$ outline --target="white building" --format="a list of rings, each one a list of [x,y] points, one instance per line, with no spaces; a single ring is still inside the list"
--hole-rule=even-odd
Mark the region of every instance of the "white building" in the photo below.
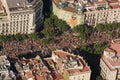
[[[53,52],[51,57],[50,58],[46,58],[45,60],[48,64],[50,68],[51,72],[52,70],[52,75],[54,80],[90,80],[91,72],[90,68],[89,67],[85,61],[84,61],[82,57],[72,54],[71,54],[67,52],[65,52],[61,50],[57,50]]]
[[[82,8],[81,4],[78,4],[74,3],[74,0],[53,0],[53,12],[58,18],[63,20],[67,22],[67,24],[71,26],[71,28],[72,28],[77,25],[85,23],[84,22],[84,16],[85,15],[81,14],[82,10]]]
[[[98,24],[103,23],[101,24],[110,23],[116,22],[119,23],[120,21],[120,0],[53,0],[53,10],[54,14],[58,16],[58,18],[59,18],[65,21],[71,26],[73,27],[77,25],[87,23],[89,25],[96,26]]]
[[[118,0],[99,0],[93,3],[95,4],[92,5],[88,4],[90,5],[86,5],[86,10],[88,11],[84,12],[85,16],[85,23],[87,23],[89,25],[97,26],[95,25],[102,23],[102,24],[109,23],[113,23],[114,22],[119,23],[120,21],[120,1]]]
[[[109,48],[106,48],[104,51],[104,53],[100,61],[101,73],[101,77],[102,75],[103,79],[108,80],[119,80],[120,78],[120,40],[119,39],[117,40],[112,41],[112,42]]]
[[[8,35],[11,34],[19,34],[17,33],[24,34],[29,34],[35,32],[36,28],[37,30],[36,26],[36,22],[37,24],[39,21],[40,25],[43,21],[43,17],[42,12],[43,4],[42,0],[0,0],[0,4],[1,2],[0,7],[1,5],[0,12],[0,34]]]
[[[8,61],[6,56],[0,56],[0,80],[16,80],[16,76],[14,74],[10,69],[10,65],[9,61]]]
[[[36,58],[25,59],[27,58],[22,58],[17,61],[15,65],[16,69],[17,70],[19,75],[20,75],[21,79],[22,80],[53,80],[52,75],[51,77],[51,73],[47,67],[48,66],[44,66],[46,65],[42,62],[42,59],[38,56],[34,57]]]

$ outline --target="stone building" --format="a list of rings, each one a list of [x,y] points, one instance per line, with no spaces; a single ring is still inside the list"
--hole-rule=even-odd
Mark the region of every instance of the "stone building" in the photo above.
[[[99,0],[93,3],[95,4],[92,5],[86,5],[86,10],[88,11],[84,12],[85,16],[85,23],[87,23],[89,25],[97,26],[95,25],[100,24],[113,23],[114,22],[119,23],[120,21],[120,15],[119,17],[120,13],[120,1],[118,0]]]
[[[50,71],[51,69],[52,75],[54,80],[90,80],[91,72],[91,71],[89,67],[85,61],[84,61],[82,57],[66,52],[65,52],[61,50],[57,50],[53,52],[51,57],[50,58],[46,58],[44,59],[47,63],[49,67]]]
[[[112,42],[109,48],[106,48],[104,51],[104,53],[100,61],[101,73],[101,77],[102,75],[103,79],[108,80],[119,80],[120,78],[120,39],[117,39],[113,41]]]
[[[54,14],[58,16],[58,18],[59,18],[67,22],[72,28],[77,25],[87,23],[88,25],[97,26],[95,25],[99,24],[113,23],[114,22],[119,23],[120,21],[120,0],[53,0],[53,10]]]
[[[10,70],[10,62],[8,61],[6,56],[4,55],[5,56],[0,56],[0,80],[16,80],[16,77],[14,73],[12,73],[14,72]]]
[[[0,0],[0,34],[8,35],[11,34],[19,34],[17,33],[24,34],[29,34],[35,32],[38,27],[36,27],[36,24],[38,25],[42,24],[43,20],[42,10],[43,6],[43,4],[42,0]],[[38,23],[39,21],[39,24],[36,23]]]
[[[53,80],[52,75],[51,77],[51,73],[47,67],[46,65],[45,67],[45,65],[39,56],[34,57],[36,58],[25,59],[27,58],[22,58],[17,61],[15,65],[16,68],[21,79],[22,80]]]
[[[85,23],[84,22],[84,16],[85,15],[81,14],[82,10],[82,6],[74,3],[74,0],[53,0],[53,13],[59,18],[67,22],[67,24],[71,26],[71,28],[72,28],[77,25]],[[77,6],[74,6],[75,5]]]

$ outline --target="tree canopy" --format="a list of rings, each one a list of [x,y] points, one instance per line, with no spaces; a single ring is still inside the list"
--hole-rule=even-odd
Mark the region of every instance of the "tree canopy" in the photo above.
[[[69,27],[66,22],[60,19],[57,19],[59,18],[52,13],[49,18],[45,18],[44,24],[44,28],[42,32],[46,38],[53,38],[55,36],[59,35],[64,32],[68,30],[69,28]]]
[[[83,25],[79,25],[73,28],[74,32],[75,32],[79,33],[80,37],[85,40],[88,39],[92,32],[93,28],[94,27],[89,26],[86,24],[81,24]]]
[[[103,24],[97,24],[96,29],[99,31],[109,31],[120,28],[119,24],[120,24],[120,23],[117,23],[113,22],[114,23],[111,23],[107,24],[109,23]]]

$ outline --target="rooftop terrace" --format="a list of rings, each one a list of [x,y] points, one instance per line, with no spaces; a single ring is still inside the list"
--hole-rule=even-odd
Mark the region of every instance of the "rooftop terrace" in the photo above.
[[[104,50],[104,54],[102,58],[102,59],[110,69],[111,70],[115,70],[116,68],[120,68],[120,39],[115,39],[117,40],[113,40],[109,48],[107,48]]]

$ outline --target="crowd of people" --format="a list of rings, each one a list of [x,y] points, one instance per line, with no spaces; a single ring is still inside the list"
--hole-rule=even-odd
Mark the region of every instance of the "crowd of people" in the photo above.
[[[95,42],[105,41],[108,39],[105,35],[104,38],[107,38],[105,39],[101,38],[104,36],[94,36],[98,34],[93,34],[92,38],[93,37],[98,37],[93,39],[95,39],[94,41],[92,40],[93,38],[90,39],[85,41],[86,40],[80,40],[82,39],[78,36],[74,36],[73,33],[72,33],[68,31],[69,32],[66,32],[60,36],[58,37],[53,38],[56,40],[57,40],[59,41],[54,43],[48,44],[44,44],[42,43],[42,39],[38,38],[34,40],[29,38],[21,41],[13,41],[1,43],[0,44],[2,46],[0,50],[0,55],[4,55],[15,56],[20,54],[24,54],[29,52],[33,53],[31,52],[36,52],[38,51],[48,53],[54,50],[58,49],[62,49],[66,47],[68,47],[66,48],[70,51],[74,49],[83,44],[91,43],[92,41],[92,43]],[[101,40],[98,40],[99,39]]]

